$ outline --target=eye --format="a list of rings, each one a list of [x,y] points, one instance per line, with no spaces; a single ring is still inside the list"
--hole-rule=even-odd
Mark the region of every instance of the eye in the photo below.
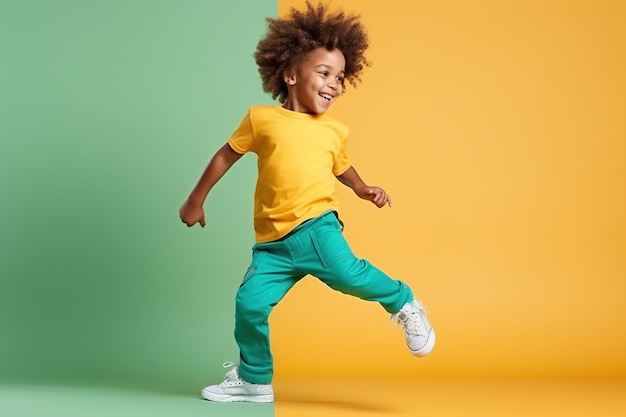
[[[343,76],[338,76],[336,79],[338,83],[343,84],[345,79]]]
[[[320,71],[319,74],[324,77],[328,77],[329,73],[328,71]]]

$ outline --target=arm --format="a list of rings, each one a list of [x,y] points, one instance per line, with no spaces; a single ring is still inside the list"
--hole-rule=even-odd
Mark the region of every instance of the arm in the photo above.
[[[208,194],[213,187],[219,180],[242,155],[236,152],[227,144],[218,150],[209,163],[186,201],[185,201],[178,212],[183,223],[190,227],[199,222],[202,227],[206,225],[204,215],[203,204]]]
[[[389,195],[382,188],[375,186],[369,186],[362,180],[354,167],[350,167],[347,171],[337,177],[340,182],[349,187],[354,191],[356,195],[363,199],[370,201],[378,207],[380,208],[387,204],[391,207],[391,200]]]

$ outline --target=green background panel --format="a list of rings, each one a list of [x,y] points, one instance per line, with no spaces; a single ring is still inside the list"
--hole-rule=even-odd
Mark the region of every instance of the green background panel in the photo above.
[[[198,393],[201,386],[223,379],[222,362],[239,358],[233,338],[234,295],[248,264],[253,241],[252,204],[256,160],[248,154],[226,175],[206,201],[207,227],[189,229],[179,221],[177,211],[213,153],[224,143],[251,104],[272,102],[263,92],[252,54],[267,25],[263,17],[277,15],[277,5],[271,0],[223,1],[69,1],[0,0],[0,384],[32,383],[101,384],[162,387],[176,391]]]

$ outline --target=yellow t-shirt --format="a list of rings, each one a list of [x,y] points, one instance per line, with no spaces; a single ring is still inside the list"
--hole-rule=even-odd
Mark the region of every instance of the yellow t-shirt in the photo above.
[[[338,208],[338,201],[335,195],[336,178],[350,168],[351,164],[346,152],[346,144],[349,128],[344,124],[326,115],[313,115],[291,111],[275,104],[275,106],[252,106],[235,132],[229,137],[228,143],[234,151],[241,154],[252,152],[258,155],[258,176],[254,200],[254,226],[257,243],[269,242],[283,237],[303,222],[318,216],[330,210]]]

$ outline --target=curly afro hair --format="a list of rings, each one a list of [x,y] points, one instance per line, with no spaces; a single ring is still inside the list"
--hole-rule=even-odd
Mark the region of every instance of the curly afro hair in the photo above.
[[[315,7],[307,0],[307,9],[301,12],[292,7],[289,15],[284,18],[267,18],[268,26],[268,33],[259,41],[254,57],[259,69],[264,91],[272,94],[272,98],[284,103],[288,94],[287,86],[283,78],[285,72],[298,66],[310,52],[320,47],[324,47],[331,51],[337,49],[342,52],[346,60],[345,77],[354,88],[361,81],[359,76],[365,66],[371,66],[370,62],[365,58],[364,53],[368,46],[368,39],[364,28],[355,15],[347,15],[341,11],[329,13],[326,6],[320,3]]]

